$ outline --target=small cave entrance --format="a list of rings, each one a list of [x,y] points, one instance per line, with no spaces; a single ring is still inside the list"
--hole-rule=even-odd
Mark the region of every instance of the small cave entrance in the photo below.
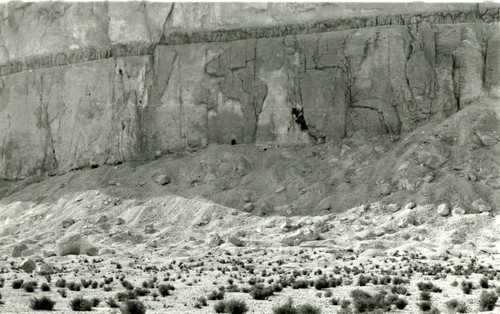
[[[308,130],[308,127],[305,118],[303,114],[303,108],[298,107],[294,107],[293,109],[292,107],[292,114],[294,118],[296,123],[300,126],[301,130],[304,131]]]
[[[231,145],[236,145],[237,143],[236,139],[231,139]]]

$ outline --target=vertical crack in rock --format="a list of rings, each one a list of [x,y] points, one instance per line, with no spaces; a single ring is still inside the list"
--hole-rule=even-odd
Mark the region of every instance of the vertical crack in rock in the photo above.
[[[172,21],[172,15],[174,10],[175,2],[172,2],[171,5],[170,10],[163,24],[162,32],[159,38],[160,38],[160,42],[163,41],[165,41],[165,34],[167,30],[167,26],[171,26],[173,22]]]
[[[484,33],[483,32],[482,43],[481,42],[482,52],[483,61],[482,68],[482,85],[484,89],[484,90],[489,91],[489,89],[487,77],[487,69],[488,43],[489,43],[488,39]]]
[[[459,64],[457,64],[457,58],[454,52],[452,55],[452,73],[451,71],[452,78],[453,94],[455,98],[457,105],[457,110],[461,110],[460,95],[460,84],[459,73],[457,73],[457,68],[459,72],[460,70]]]
[[[44,145],[45,147],[42,169],[46,171],[50,174],[54,174],[58,168],[58,163],[56,157],[55,145],[51,130],[50,121],[48,113],[48,109],[49,103],[45,103],[43,98],[44,80],[44,73],[42,70],[40,74],[39,90],[40,114],[39,118],[40,120],[40,125],[45,131],[45,140],[48,145]],[[35,79],[36,82],[36,76]]]
[[[347,103],[346,108],[344,114],[345,115],[344,122],[344,132],[343,136],[347,136],[349,124],[350,124],[354,131],[354,125],[351,121],[350,116],[352,112],[353,106],[352,107],[353,102],[352,87],[354,83],[354,78],[352,72],[352,67],[351,60],[347,51],[348,47],[349,40],[353,33],[351,30],[344,38],[342,47],[343,59],[342,58],[343,66],[342,70],[347,78],[347,87],[345,93],[346,93],[345,97],[347,98]]]

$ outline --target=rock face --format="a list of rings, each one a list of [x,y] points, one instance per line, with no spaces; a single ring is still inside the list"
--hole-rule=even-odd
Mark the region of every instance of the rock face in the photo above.
[[[80,234],[76,233],[70,233],[57,241],[55,249],[55,253],[59,256],[74,255],[85,254],[91,256],[96,256],[98,253],[98,249],[93,246],[86,241]]]
[[[20,268],[25,271],[25,272],[30,273],[34,271],[36,267],[36,263],[32,260],[30,259],[26,259],[20,264]]]
[[[28,249],[28,247],[23,243],[21,243],[15,246],[14,247],[12,251],[12,257],[21,257],[22,252]]]
[[[305,229],[307,230],[298,230],[295,232],[285,237],[281,240],[282,243],[289,246],[297,246],[306,241],[312,241],[320,239],[320,235],[316,232],[310,229]]]
[[[482,94],[500,95],[500,44],[499,5],[493,4],[427,5],[364,4],[367,13],[359,14],[359,8],[349,4],[240,3],[230,4],[149,3],[10,3],[0,6],[4,23],[0,29],[0,178],[16,179],[39,173],[53,174],[92,165],[110,164],[150,156],[157,152],[203,147],[209,144],[274,143],[285,145],[300,143],[316,143],[347,136],[359,131],[396,134],[408,132],[432,119],[445,117],[471,103]],[[446,153],[432,147],[422,151],[418,158],[431,167],[439,167],[446,159]],[[479,140],[485,145],[493,145],[498,139],[487,134],[477,133]],[[250,164],[242,162],[237,172],[244,176]]]

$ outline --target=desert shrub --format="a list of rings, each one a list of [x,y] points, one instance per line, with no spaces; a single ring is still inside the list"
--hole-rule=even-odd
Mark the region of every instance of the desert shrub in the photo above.
[[[458,283],[455,279],[451,284],[451,286],[456,287],[458,286]]]
[[[480,304],[480,310],[483,311],[492,311],[495,307],[498,297],[494,292],[483,291],[480,296],[479,302]]]
[[[431,299],[431,294],[427,291],[421,291],[420,294],[420,299],[424,301],[430,301]]]
[[[293,302],[292,298],[288,298],[286,303],[273,307],[273,314],[298,314],[298,311],[293,304]]]
[[[482,277],[479,282],[480,286],[480,287],[485,289],[489,288],[489,281],[487,277]]]
[[[417,288],[418,286],[419,290],[424,291],[437,293],[441,293],[442,291],[442,289],[436,286],[431,282],[421,282],[417,283]]]
[[[341,308],[349,308],[349,307],[351,304],[350,300],[344,299],[340,301],[340,304]]]
[[[93,281],[91,285],[92,290],[93,289],[97,289],[99,284],[97,281]]]
[[[62,296],[60,297],[66,298],[67,294],[67,292],[65,288],[59,288],[57,292]]]
[[[279,284],[274,284],[270,287],[274,290],[273,291],[278,293],[282,291],[283,289],[283,287]]]
[[[198,298],[194,306],[196,308],[201,308],[205,306],[208,306],[207,300],[206,298],[202,296],[203,297]]]
[[[96,297],[95,297],[91,299],[92,305],[93,307],[97,307],[100,303],[101,302],[100,298]]]
[[[408,283],[408,280],[407,280],[403,278],[398,276],[399,277],[393,277],[392,280],[392,284],[395,285],[399,285]]]
[[[116,294],[116,299],[121,302],[127,301],[128,300],[135,299],[137,296],[135,292],[136,291],[132,291],[128,290],[129,291],[120,292]]]
[[[342,285],[342,281],[343,281],[341,277],[335,278],[337,277],[332,277],[334,278],[331,278],[329,282],[329,286],[334,288],[338,286],[341,286]]]
[[[366,276],[362,274],[360,276],[359,274],[356,285],[359,286],[364,286],[371,281],[372,278],[370,276]]]
[[[317,290],[319,290],[324,289],[329,287],[329,283],[326,277],[324,276],[321,277],[315,280],[314,285]]]
[[[149,289],[145,288],[137,287],[134,289],[134,293],[135,292],[137,296],[145,296],[149,294],[150,293]]]
[[[67,288],[72,291],[80,291],[81,289],[81,284],[76,282],[69,282],[67,283],[66,284],[66,288]]]
[[[324,297],[326,298],[330,298],[332,295],[332,291],[328,290],[324,293]]]
[[[226,305],[224,301],[219,301],[214,304],[214,309],[216,313],[224,313],[225,311],[225,307]]]
[[[65,288],[66,286],[66,280],[64,279],[58,279],[55,284],[56,287],[61,288]]]
[[[394,302],[393,304],[395,305],[397,309],[402,310],[408,305],[408,301],[405,299],[398,297]]]
[[[22,284],[22,288],[27,292],[34,292],[36,287],[37,287],[38,283],[35,281],[28,281],[30,282],[25,282]]]
[[[141,302],[137,300],[127,300],[122,306],[120,309],[122,314],[142,314],[146,313],[146,309],[145,305]]]
[[[336,305],[334,306],[339,305],[339,299],[338,299],[334,297],[333,296],[330,300],[330,304],[334,305]]]
[[[431,310],[432,306],[432,302],[430,301],[420,301],[422,302],[418,302],[417,305],[422,312],[429,312]]]
[[[457,313],[466,313],[467,311],[466,304],[455,299],[453,299],[446,302],[446,307],[451,310],[456,312]]]
[[[310,304],[306,303],[307,304],[303,304],[298,307],[298,314],[321,314],[321,309]]]
[[[49,291],[51,290],[50,286],[46,283],[42,283],[41,288],[42,291]]]
[[[299,280],[292,283],[292,288],[295,289],[307,289],[309,286],[309,281],[303,280]]]
[[[91,311],[92,309],[92,302],[82,297],[76,297],[70,301],[70,308],[74,311]]]
[[[225,313],[230,314],[242,314],[247,313],[249,309],[245,302],[246,301],[240,300],[232,299],[225,302]]]
[[[209,293],[207,297],[208,300],[222,300],[224,298],[225,292],[225,291],[220,289],[218,290],[214,290]]]
[[[406,287],[399,285],[392,285],[390,289],[391,293],[399,294],[404,295],[406,295],[408,292]]]
[[[128,281],[124,279],[123,279],[120,281],[123,287],[128,290],[133,290],[134,288],[133,284]]]
[[[33,310],[44,310],[51,311],[56,303],[56,302],[51,300],[50,298],[44,296],[40,298],[34,298],[30,299],[30,308]]]
[[[461,284],[461,288],[465,295],[466,294],[470,294],[472,292],[473,288],[473,283],[469,281],[462,281]]]
[[[117,300],[111,297],[106,300],[107,305],[111,308],[118,308],[119,306],[118,302],[116,301]]]
[[[353,300],[353,306],[356,311],[360,312],[364,312],[373,311],[379,309],[386,311],[390,310],[390,304],[385,298],[386,294],[383,290],[374,295],[372,295],[360,289],[355,290],[351,291],[351,296]]]
[[[16,280],[15,279],[12,283],[12,288],[15,289],[20,289],[22,287],[24,280],[20,279]]]
[[[173,285],[169,284],[161,284],[158,286],[158,290],[160,294],[160,295],[164,297],[170,295],[170,291],[173,290],[175,290],[175,287]]]
[[[83,288],[88,288],[92,283],[92,281],[90,280],[81,279],[81,286],[83,286]]]
[[[259,284],[260,285],[255,285],[250,292],[251,297],[257,300],[263,300],[267,299],[274,294],[274,291],[271,286],[270,288],[269,286],[265,287],[264,286]]]

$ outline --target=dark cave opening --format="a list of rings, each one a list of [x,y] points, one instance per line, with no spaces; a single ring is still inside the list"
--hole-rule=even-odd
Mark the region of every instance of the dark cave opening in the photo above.
[[[301,130],[304,131],[308,130],[308,127],[305,118],[303,114],[303,108],[294,107],[293,109],[292,107],[292,114],[294,118],[296,123],[300,125]]]
[[[231,145],[236,145],[236,143],[237,143],[235,139],[231,139]]]

